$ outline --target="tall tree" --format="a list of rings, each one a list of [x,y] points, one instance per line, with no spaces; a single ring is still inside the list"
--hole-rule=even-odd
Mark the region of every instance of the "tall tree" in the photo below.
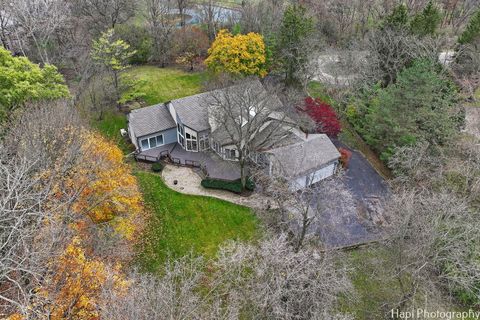
[[[74,14],[85,18],[87,21],[90,28],[95,34],[99,34],[109,28],[115,28],[116,25],[124,23],[132,17],[135,13],[135,1],[127,0],[73,0],[73,10]]]
[[[206,27],[207,34],[211,42],[214,40],[216,35],[219,22],[219,16],[221,13],[221,9],[218,5],[217,1],[213,0],[202,0],[200,4],[200,13],[202,22]]]
[[[116,99],[118,100],[120,95],[119,78],[120,73],[127,68],[129,59],[135,54],[135,50],[130,50],[130,45],[120,39],[115,39],[114,29],[109,29],[108,31],[104,32],[98,40],[94,41],[91,54],[94,61],[95,61],[106,71],[112,75],[114,85],[116,92]]]
[[[387,27],[395,29],[402,29],[407,27],[408,19],[409,19],[408,14],[408,9],[406,5],[402,3],[395,7],[391,13],[385,18],[384,26]]]
[[[21,1],[11,2],[4,8],[11,12],[12,16],[12,21],[15,25],[15,29],[16,36],[22,43],[23,54],[28,53],[30,57],[34,57],[43,63],[50,63],[50,57],[49,50],[59,30],[64,27],[70,14],[67,7],[63,1],[57,0],[48,1],[40,0],[19,0]],[[35,50],[26,50],[31,47]]]
[[[473,44],[476,42],[480,42],[480,10],[476,10],[478,11],[473,15],[468,24],[466,28],[460,36],[458,40],[459,43],[463,45],[468,44]]]
[[[199,63],[203,56],[205,58],[209,45],[209,40],[207,35],[201,30],[195,27],[186,27],[183,29],[177,31],[176,36],[176,51],[177,57],[176,62],[185,65],[189,67],[190,71],[194,70],[195,63]]]
[[[282,112],[283,106],[276,96],[266,91],[258,80],[245,79],[232,86],[212,92],[205,102],[209,107],[209,112],[212,118],[212,135],[215,141],[222,141],[223,146],[233,146],[235,157],[239,162],[242,187],[245,189],[250,161],[248,156],[262,149],[273,145],[289,133],[285,128],[289,126],[285,116]]]
[[[217,73],[222,72],[237,76],[242,76],[257,75],[263,77],[267,75],[266,65],[267,61],[265,44],[261,35],[254,33],[250,33],[246,35],[239,34],[234,36],[226,30],[221,30],[218,34],[215,40],[208,51],[208,57],[204,63],[213,71]]]
[[[176,0],[177,6],[178,12],[179,10],[180,20],[180,26],[183,27],[186,25],[186,12],[185,12],[191,4],[191,0]]]
[[[440,11],[433,2],[434,1],[430,0],[422,11],[414,16],[412,22],[411,20],[410,28],[413,33],[420,36],[424,36],[428,35],[432,36],[435,35],[436,31],[440,24],[442,19]]]
[[[44,100],[52,100],[69,96],[69,92],[63,78],[57,71],[56,67],[47,64],[42,68],[38,65],[31,62],[26,57],[13,57],[11,52],[0,47],[0,122],[6,119],[10,113],[17,108],[22,107],[27,101]]]
[[[168,0],[145,0],[147,10],[146,13],[146,18],[148,23],[150,35],[153,42],[153,50],[151,59],[154,61],[160,61],[161,67],[165,67],[171,56],[173,47],[173,36],[175,29],[175,21],[173,15],[171,14],[172,6],[171,2]]]
[[[299,77],[303,72],[308,62],[307,52],[312,49],[309,37],[313,34],[314,28],[314,23],[313,18],[308,16],[306,8],[300,5],[291,5],[285,11],[281,25],[277,47],[277,54],[280,60],[282,70],[285,74],[286,82],[292,84],[299,81]]]

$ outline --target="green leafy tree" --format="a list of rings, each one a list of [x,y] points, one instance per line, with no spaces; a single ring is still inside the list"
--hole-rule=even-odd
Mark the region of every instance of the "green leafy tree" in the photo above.
[[[402,3],[397,6],[393,9],[392,13],[386,17],[384,23],[384,27],[395,29],[402,29],[407,27],[409,17],[408,16],[408,9],[406,5]]]
[[[416,14],[411,22],[410,26],[411,32],[417,35],[421,36],[434,35],[442,19],[440,11],[431,0],[430,0],[425,7],[422,12]]]
[[[311,50],[307,41],[314,31],[314,22],[312,17],[307,16],[306,8],[300,5],[290,5],[284,13],[277,44],[277,52],[283,70],[286,76],[286,81],[289,85],[298,81],[298,74],[300,74],[308,61],[307,53]]]
[[[129,67],[129,61],[136,52],[136,51],[130,49],[130,45],[121,39],[116,39],[115,34],[113,29],[109,29],[101,35],[101,36],[98,40],[94,41],[91,54],[94,61],[112,75],[114,85],[118,101],[119,93],[119,77],[120,73]]]
[[[0,122],[4,121],[12,111],[23,106],[27,101],[52,100],[69,96],[69,91],[61,74],[59,74],[55,66],[47,64],[42,68],[37,64],[34,64],[25,57],[13,57],[10,51],[0,47]]]
[[[459,43],[463,45],[468,44],[475,44],[475,42],[479,43],[480,37],[480,8],[472,17],[469,22],[469,23],[464,31],[461,35],[458,40]]]

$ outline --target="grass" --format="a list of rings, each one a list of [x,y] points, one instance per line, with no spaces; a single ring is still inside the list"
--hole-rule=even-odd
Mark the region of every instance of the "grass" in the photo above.
[[[109,111],[104,114],[101,120],[96,119],[92,120],[92,126],[98,130],[107,138],[118,145],[119,148],[126,154],[132,152],[132,148],[125,138],[120,135],[120,129],[127,129],[127,120],[125,115],[114,111]]]
[[[136,174],[143,193],[145,204],[154,217],[145,234],[145,240],[140,257],[140,264],[146,270],[153,272],[159,270],[167,257],[176,258],[186,255],[191,252],[195,255],[203,255],[208,258],[214,257],[219,246],[229,239],[245,241],[254,239],[258,233],[258,223],[257,219],[250,209],[221,200],[209,197],[185,195],[174,191],[166,187],[160,176],[149,172],[140,171]]]
[[[350,266],[355,266],[351,273],[351,277],[356,299],[350,299],[340,303],[342,312],[353,314],[355,319],[363,320],[382,319],[387,318],[387,313],[391,307],[397,303],[402,297],[400,288],[398,283],[392,276],[392,262],[390,254],[386,248],[379,246],[374,246],[367,248],[362,248],[347,252],[347,257]]]
[[[136,83],[123,95],[141,95],[143,100],[149,105],[151,105],[176,99],[200,93],[202,90],[202,85],[206,78],[206,72],[187,72],[173,68],[161,68],[153,66],[138,66],[130,69],[123,74],[123,81],[133,81]]]

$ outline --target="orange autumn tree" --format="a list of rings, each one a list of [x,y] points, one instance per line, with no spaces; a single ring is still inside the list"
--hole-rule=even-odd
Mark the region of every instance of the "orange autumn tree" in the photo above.
[[[124,294],[128,288],[128,282],[122,277],[117,268],[110,268],[103,262],[94,258],[88,258],[84,250],[78,237],[74,237],[72,241],[66,248],[61,257],[55,263],[55,274],[47,286],[39,290],[39,295],[52,302],[47,305],[48,313],[51,320],[70,319],[98,319],[99,315],[99,305],[101,298],[101,293],[108,281],[119,294]]]
[[[82,134],[83,142],[81,150],[83,155],[82,160],[77,164],[69,178],[69,185],[78,195],[73,206],[74,211],[88,215],[94,223],[111,222],[115,230],[126,238],[132,240],[139,227],[139,221],[143,212],[142,199],[136,179],[131,173],[131,169],[123,160],[124,155],[120,149],[97,133],[86,132]]]
[[[205,62],[209,69],[215,72],[225,72],[237,76],[239,75],[244,76],[256,75],[262,77],[267,75],[266,63],[267,61],[266,47],[262,35],[255,33],[249,33],[245,35],[233,35],[226,30],[221,30],[218,34],[212,45],[208,51],[208,57]]]

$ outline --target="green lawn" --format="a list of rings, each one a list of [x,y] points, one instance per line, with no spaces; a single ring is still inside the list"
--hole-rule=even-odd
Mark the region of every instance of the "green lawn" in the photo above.
[[[120,135],[120,129],[127,129],[127,120],[125,115],[114,111],[111,111],[104,114],[103,118],[100,120],[96,119],[92,120],[92,126],[97,129],[106,137],[111,140],[119,146],[125,154],[127,154],[133,151],[130,144],[126,142],[125,138]]]
[[[150,224],[145,233],[145,242],[142,246],[140,256],[140,264],[148,271],[157,271],[169,255],[173,258],[177,258],[193,252],[193,254],[201,254],[208,258],[214,257],[219,246],[229,239],[242,240],[250,240],[255,238],[258,233],[258,222],[252,211],[248,208],[240,206],[221,200],[209,197],[184,195],[167,188],[160,176],[152,173],[140,171],[136,174],[143,193],[145,204],[153,216]]]
[[[133,80],[137,83],[123,95],[136,95],[141,94],[144,101],[149,105],[151,105],[200,93],[202,89],[202,85],[206,78],[206,73],[202,72],[188,72],[173,68],[161,68],[153,66],[140,66],[129,69],[123,76],[124,81],[129,81]]]

